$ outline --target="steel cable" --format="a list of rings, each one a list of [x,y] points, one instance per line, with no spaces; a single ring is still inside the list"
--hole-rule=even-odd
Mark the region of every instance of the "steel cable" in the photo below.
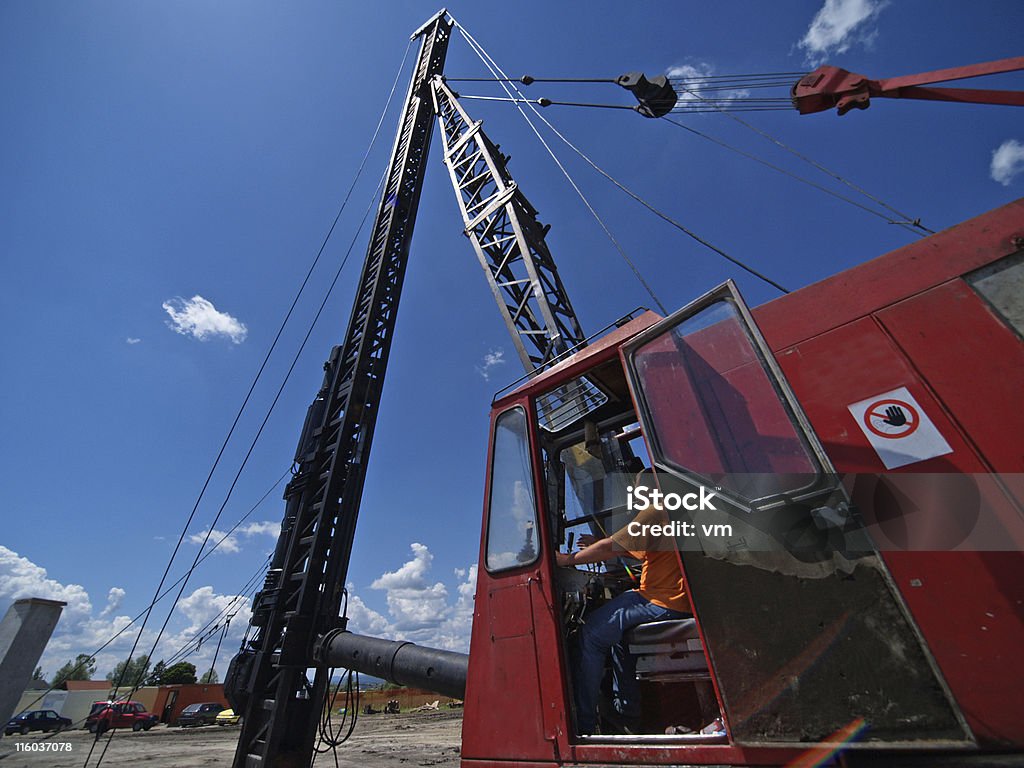
[[[392,100],[411,48],[412,40],[407,47],[387,100],[362,161],[339,210],[320,247],[279,329],[226,437],[180,536],[155,594],[159,594],[167,577],[168,573],[201,501],[238,422],[294,309],[326,247],[356,185],[378,135]],[[210,533],[223,511],[251,454],[273,411],[302,351],[312,332],[334,287],[355,242],[354,237],[352,243],[301,345],[242,462],[200,548],[200,554],[208,541]],[[189,579],[197,564],[199,555],[197,559],[186,573],[177,595],[168,611],[167,615],[154,643],[150,655],[152,656]],[[128,657],[128,661],[132,659],[149,617],[148,611]],[[111,730],[105,746],[96,764],[99,768],[116,728]],[[365,214],[355,237],[357,238],[366,219]],[[88,766],[88,760],[92,753],[91,748],[84,765]],[[377,195],[375,191],[370,208]],[[378,191],[383,183],[383,178],[378,186]]]
[[[801,176],[744,151],[723,141],[670,118],[666,117],[664,119],[671,124],[753,161],[758,163],[831,196],[848,203],[870,214],[880,218],[891,224],[901,224],[883,213],[874,210],[852,199],[811,181],[805,177]]]
[[[766,97],[752,96],[742,92],[756,89],[775,88],[792,88],[794,80],[782,78],[803,77],[806,72],[778,72],[773,73],[726,75],[670,75],[666,78],[671,85],[689,95],[690,99],[679,98],[671,114],[701,114],[719,112],[729,115],[739,112],[791,111],[792,107],[791,97]],[[889,204],[824,165],[801,153],[765,131],[739,118],[734,118],[737,122],[839,182],[899,217],[895,219],[891,218],[743,151],[680,124],[675,124],[771,168],[869,212],[918,235],[935,233],[931,229],[922,225],[919,218],[912,217]],[[525,76],[521,78],[500,77],[482,78],[446,78],[447,81],[517,83],[529,85],[535,82],[556,83],[593,83],[616,84],[618,80],[605,78],[536,78]],[[460,98],[518,102],[548,106],[569,106],[612,109],[638,109],[630,106],[559,101],[544,99],[537,100],[478,96],[460,96]],[[711,91],[732,92],[732,96],[703,96]]]
[[[790,147],[780,140],[765,131],[742,119],[733,115],[727,110],[713,110],[719,111],[750,130],[826,174],[875,202],[903,219],[902,223],[894,220],[889,223],[899,224],[905,228],[911,228],[918,229],[928,234],[934,234],[934,230],[924,226],[920,222],[920,218],[914,218],[888,204],[820,163]],[[699,95],[690,90],[686,90],[697,99],[702,99]],[[921,231],[915,233],[921,236]]]
[[[205,561],[264,501],[291,471],[287,469],[284,474],[275,482],[249,510],[246,514],[235,523],[230,530],[205,552],[200,562]],[[147,606],[138,614],[99,647],[89,655],[90,659],[95,657],[104,650],[139,620],[151,606]],[[30,710],[48,694],[56,688],[52,683],[49,688],[43,691],[32,701],[23,708],[22,712]],[[155,599],[154,605],[168,595],[185,577],[183,575]],[[81,663],[72,668],[70,674],[76,674],[81,667]]]
[[[785,287],[741,261],[723,251],[656,208],[616,179],[599,166],[562,134],[530,104],[528,104],[537,117],[557,136],[599,173],[628,195],[659,217],[696,241],[745,271],[784,293],[789,292]],[[456,21],[456,26],[474,49],[479,48],[478,55],[482,59],[487,55],[467,30]],[[516,106],[547,149],[547,144],[518,105]],[[647,285],[634,266],[634,272],[645,286]],[[485,59],[484,64],[493,72],[492,68]],[[657,302],[662,312],[666,312],[661,303]],[[494,68],[501,72],[500,67],[495,63]],[[568,175],[559,162],[559,167]],[[553,154],[548,147],[549,154]],[[509,97],[514,98],[510,92]]]
[[[583,202],[626,263],[662,313],[667,315],[667,310],[613,234],[578,186],[530,119],[517,102],[516,107]],[[453,18],[453,22],[489,71],[495,74],[495,70],[504,76],[497,64],[491,59],[484,49],[480,46],[466,29]],[[515,99],[503,81],[502,86],[510,98]],[[533,106],[529,105],[534,112],[539,115]]]

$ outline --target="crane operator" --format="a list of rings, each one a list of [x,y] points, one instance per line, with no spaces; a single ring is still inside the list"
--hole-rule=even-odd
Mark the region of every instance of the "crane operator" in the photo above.
[[[641,560],[642,568],[639,588],[621,593],[589,614],[581,629],[575,692],[578,730],[581,735],[595,733],[598,720],[598,705],[605,660],[611,651],[613,692],[612,711],[603,714],[605,720],[622,733],[637,732],[640,713],[639,691],[635,671],[636,661],[625,646],[623,635],[636,625],[662,620],[691,618],[692,611],[673,538],[650,536],[651,526],[669,523],[667,512],[660,505],[650,504],[632,521],[641,525],[627,525],[611,535],[597,540],[586,534],[580,537],[578,551],[568,553],[556,552],[556,565],[564,567],[607,561],[624,551]],[[645,469],[636,475],[634,486],[654,486],[654,470]],[[630,527],[641,535],[630,535]]]

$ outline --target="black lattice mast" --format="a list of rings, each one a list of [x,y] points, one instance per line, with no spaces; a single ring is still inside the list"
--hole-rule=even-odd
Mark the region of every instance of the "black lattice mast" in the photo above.
[[[245,702],[243,726],[234,760],[235,768],[309,766],[328,687],[327,670],[320,666],[310,682],[306,670],[314,665],[314,648],[325,633],[338,626],[340,606],[369,455],[424,174],[432,130],[433,106],[428,87],[433,77],[442,73],[453,22],[442,11],[413,35],[423,40],[398,131],[344,343],[333,350],[321,392],[311,407],[296,458],[299,469],[285,492],[286,516],[265,586],[254,603],[252,624],[256,629],[253,639],[232,664],[227,685]]]
[[[473,121],[440,76],[435,76],[431,83],[431,91],[445,146],[444,157],[463,219],[466,234],[472,243],[519,356],[528,374],[542,369],[557,355],[584,341],[584,336],[544,239],[548,228],[537,221],[537,213],[508,172],[507,159],[487,137],[480,121]]]

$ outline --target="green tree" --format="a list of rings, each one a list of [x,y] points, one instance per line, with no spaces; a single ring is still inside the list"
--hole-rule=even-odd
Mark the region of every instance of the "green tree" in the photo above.
[[[200,677],[199,682],[205,684],[216,684],[219,680],[218,672],[212,667]]]
[[[47,684],[41,666],[37,666],[32,675],[31,679],[34,681],[41,681]]]
[[[106,679],[116,685],[133,687],[142,685],[145,680],[149,665],[149,655],[142,654],[134,658],[125,660],[117,663],[111,672],[107,674]]]
[[[95,659],[87,654],[78,654],[75,660],[67,662],[55,672],[51,683],[53,687],[57,687],[68,680],[91,680],[96,666]]]
[[[163,676],[166,670],[166,665],[164,661],[159,660],[145,680],[145,685],[150,686],[157,686],[163,684]]]
[[[162,684],[193,684],[197,682],[196,671],[196,667],[192,664],[188,662],[180,662],[166,668],[161,677]]]

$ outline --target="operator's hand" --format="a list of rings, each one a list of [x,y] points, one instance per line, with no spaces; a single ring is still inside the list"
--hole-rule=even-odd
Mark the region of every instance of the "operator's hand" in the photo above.
[[[595,542],[597,540],[595,536],[591,534],[581,534],[578,539],[578,549],[581,550]]]
[[[560,567],[573,567],[571,560],[571,553],[556,552],[555,555],[556,561],[556,565]]]

